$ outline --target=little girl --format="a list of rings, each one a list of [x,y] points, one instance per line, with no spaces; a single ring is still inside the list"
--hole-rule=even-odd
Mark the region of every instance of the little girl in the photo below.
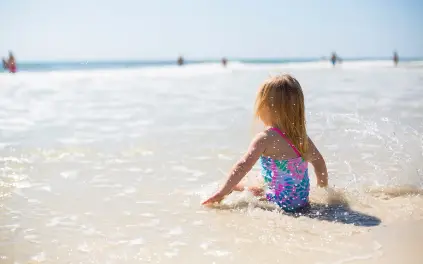
[[[283,75],[267,80],[260,88],[256,99],[255,108],[256,116],[266,125],[267,129],[256,136],[251,143],[247,152],[241,160],[236,163],[229,175],[228,179],[218,192],[202,203],[211,204],[222,200],[233,191],[241,191],[245,188],[239,183],[242,179],[260,158],[261,170],[261,175],[264,181],[264,189],[260,186],[252,186],[248,188],[254,195],[259,196],[265,195],[265,199],[276,204],[285,211],[294,211],[308,205],[310,186],[308,172],[308,161],[313,165],[317,179],[317,186],[326,187],[328,183],[327,169],[324,159],[312,141],[307,135],[306,130],[304,98],[301,86],[295,78],[289,75]]]

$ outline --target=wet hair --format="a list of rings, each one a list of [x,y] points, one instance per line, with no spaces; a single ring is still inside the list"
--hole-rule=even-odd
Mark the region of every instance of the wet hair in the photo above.
[[[287,74],[283,74],[266,80],[259,89],[255,104],[255,113],[256,117],[263,120],[263,114],[268,113],[271,124],[285,132],[288,137],[297,148],[303,157],[308,149],[308,137],[306,131],[305,109],[302,89],[298,81],[292,76]]]

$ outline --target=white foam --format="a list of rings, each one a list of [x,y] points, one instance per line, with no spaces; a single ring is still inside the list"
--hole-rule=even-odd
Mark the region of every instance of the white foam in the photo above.
[[[49,192],[51,192],[51,186],[44,186],[39,189]]]
[[[136,192],[137,191],[136,188],[132,187],[131,187],[124,189],[123,193],[124,192],[126,194],[131,194]]]
[[[211,251],[208,251],[203,254],[205,255],[209,255],[219,257],[223,257],[227,256],[232,253],[231,252],[223,250],[215,250]]]
[[[140,216],[147,217],[155,217],[155,215],[151,213],[143,213],[141,214],[140,215]]]
[[[68,226],[74,226],[76,221],[78,217],[73,215],[71,216],[65,216],[55,217],[51,218],[49,222],[45,224],[45,226],[50,227],[59,226],[57,225]]]
[[[164,253],[165,256],[169,258],[173,258],[173,257],[177,256],[179,251],[176,249],[171,250],[173,251],[168,251]]]
[[[126,170],[132,172],[141,172],[144,170],[142,168],[134,167],[129,167],[131,168],[127,168]]]
[[[34,204],[40,204],[42,203],[38,200],[34,199],[28,199],[28,202]]]
[[[140,245],[144,244],[144,242],[143,238],[139,238],[131,240],[127,243],[130,245]]]
[[[78,245],[77,250],[78,248],[78,251],[85,253],[89,253],[91,250],[89,246],[88,247],[87,243],[83,243],[83,244]]]
[[[182,234],[183,232],[182,228],[179,226],[177,227],[176,227],[170,230],[168,234],[172,236],[177,236]]]
[[[161,219],[152,219],[146,223],[140,223],[140,226],[145,227],[154,227],[159,225],[161,221],[159,220]]]
[[[0,226],[0,228],[8,230],[12,232],[12,233],[16,231],[19,227],[20,229],[20,225],[18,224],[14,224],[10,225],[6,225]]]
[[[200,226],[204,224],[205,223],[201,220],[198,220],[191,223],[195,226]]]
[[[100,80],[103,78],[114,81],[125,81],[129,77],[134,76],[154,78],[160,77],[181,78],[186,78],[201,75],[230,74],[235,71],[252,71],[302,69],[328,69],[333,68],[332,64],[327,61],[317,61],[313,62],[267,63],[247,63],[233,62],[228,64],[228,67],[224,68],[218,63],[207,63],[186,65],[182,67],[172,66],[146,67],[142,68],[120,69],[103,69],[86,71],[86,70],[59,71],[55,72],[21,72],[15,75],[4,74],[0,74],[0,83],[3,87],[7,87],[17,83],[24,85],[31,82],[40,84],[39,87],[44,83],[48,81],[52,87],[56,87],[56,90],[66,88],[59,85],[53,85],[56,83],[66,82],[93,77]],[[372,61],[345,61],[341,64],[337,64],[337,68],[359,70],[392,67],[392,61],[386,60],[374,60]],[[421,66],[423,62],[405,62],[400,65],[415,67]],[[97,85],[104,87],[101,82],[92,82],[93,87]],[[42,109],[43,113],[48,113],[48,109]]]
[[[28,181],[22,181],[15,183],[15,187],[19,189],[28,188],[29,188],[33,185]]]
[[[78,172],[79,171],[73,170],[69,171],[65,171],[60,173],[60,174],[64,179],[68,179],[72,180],[77,178]]]
[[[136,201],[137,204],[157,204],[160,202],[156,201],[149,201],[145,200],[147,201]]]
[[[204,243],[201,243],[199,247],[203,249],[203,250],[207,250],[209,248],[210,244],[211,243],[206,242],[202,242]]]
[[[169,243],[170,248],[171,247],[175,247],[186,246],[187,244],[187,243],[179,241],[176,241]]]
[[[233,158],[227,155],[222,154],[218,154],[218,158],[224,160],[233,160]]]
[[[192,170],[184,166],[178,165],[176,166],[172,166],[171,168],[172,170],[190,174],[194,177],[196,178],[201,176],[205,174],[204,172],[196,170]]]
[[[94,228],[87,228],[89,229],[85,229],[83,232],[83,234],[87,235],[88,236],[95,235],[93,234],[98,234],[98,231]]]
[[[46,255],[45,252],[41,252],[37,254],[32,257],[31,256],[31,260],[38,262],[45,262],[47,258],[46,259]]]

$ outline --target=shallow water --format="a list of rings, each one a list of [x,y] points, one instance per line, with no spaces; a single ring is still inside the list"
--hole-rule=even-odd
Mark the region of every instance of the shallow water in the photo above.
[[[420,263],[423,253],[418,248],[423,232],[423,68],[402,66],[394,69],[388,62],[350,62],[333,69],[327,63],[311,63],[276,65],[252,65],[232,64],[226,69],[211,64],[139,69],[48,72],[10,74],[0,74],[0,263],[268,263],[400,263]],[[328,164],[332,192],[312,189],[312,209],[297,215],[283,214],[270,205],[256,201],[247,193],[233,194],[218,208],[200,207],[200,201],[215,190],[233,164],[246,149],[252,136],[260,127],[252,118],[253,100],[259,84],[268,76],[280,72],[291,72],[298,78],[305,92],[309,134],[321,150]],[[252,181],[257,173],[256,167],[247,180]]]

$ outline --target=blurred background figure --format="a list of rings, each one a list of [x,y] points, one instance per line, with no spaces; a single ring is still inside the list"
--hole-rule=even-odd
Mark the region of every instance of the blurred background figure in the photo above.
[[[397,66],[397,65],[399,61],[399,57],[397,51],[394,51],[393,56],[394,65]]]
[[[181,66],[184,64],[184,60],[182,56],[179,56],[178,60],[177,61],[178,65]]]
[[[7,63],[5,59],[6,58],[2,58],[3,69],[4,67],[5,71],[8,67],[7,68]]]
[[[17,69],[16,64],[15,58],[12,52],[10,50],[9,53],[9,57],[6,61],[4,58],[2,59],[3,67],[4,69],[9,71],[11,73],[15,73]]]
[[[224,56],[221,61],[223,66],[226,67],[227,65],[227,60]]]
[[[338,58],[336,53],[334,51],[331,56],[331,61],[333,65],[334,66],[335,66]]]
[[[9,72],[14,73],[15,73],[17,69],[16,64],[15,58],[12,52],[10,50],[9,53],[9,58],[7,63],[8,69],[9,67]]]

